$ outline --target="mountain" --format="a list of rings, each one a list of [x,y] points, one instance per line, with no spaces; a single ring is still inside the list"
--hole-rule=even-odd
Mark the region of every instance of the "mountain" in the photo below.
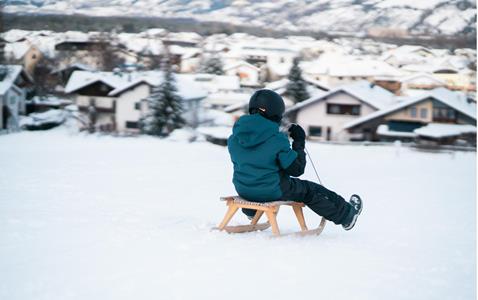
[[[439,35],[476,34],[476,2],[471,0],[302,0],[198,0],[52,0],[4,0],[4,11],[10,13],[69,14],[80,14],[100,16],[126,16],[174,18],[190,18],[202,21],[214,21],[282,30],[301,30],[354,33],[371,33],[377,35],[407,35],[411,34],[430,35]]]

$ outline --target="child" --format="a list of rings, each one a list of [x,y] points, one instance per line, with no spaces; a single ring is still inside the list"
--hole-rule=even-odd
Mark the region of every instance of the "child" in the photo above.
[[[268,89],[262,89],[255,92],[252,96],[249,103],[249,115],[245,115],[239,118],[233,127],[233,133],[228,140],[228,148],[234,168],[233,183],[238,194],[249,201],[262,202],[281,200],[286,200],[302,202],[316,213],[337,224],[341,224],[346,231],[352,229],[362,209],[362,202],[359,196],[353,195],[348,203],[339,195],[316,183],[296,178],[304,173],[306,159],[304,151],[305,145],[305,132],[299,125],[293,124],[289,129],[290,136],[293,140],[292,148],[286,135],[278,130],[285,108],[284,102],[280,95]],[[244,213],[251,218],[255,214],[255,210],[243,209]]]

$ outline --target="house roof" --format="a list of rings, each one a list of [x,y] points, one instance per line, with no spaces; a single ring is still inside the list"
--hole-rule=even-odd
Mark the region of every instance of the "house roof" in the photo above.
[[[426,137],[435,138],[441,138],[454,136],[458,136],[464,134],[473,134],[477,132],[477,127],[470,125],[452,124],[431,123],[423,127],[415,129],[414,131],[417,135]]]
[[[428,80],[440,85],[446,85],[446,83],[444,81],[437,78],[429,74],[425,73],[417,73],[419,74],[415,74],[401,78],[400,81],[403,83],[414,81],[418,79],[423,78],[428,79]]]
[[[268,83],[265,87],[265,88],[273,90],[277,92],[279,91],[277,90],[282,90],[286,87],[290,80],[286,78],[282,78],[282,79]],[[330,89],[327,85],[321,82],[322,81],[315,80],[307,76],[303,76],[303,78],[306,82],[315,87],[323,91],[329,91]]]
[[[66,65],[50,72],[53,74],[69,69],[75,68],[81,70],[90,71],[94,71],[94,68],[85,64],[79,63],[73,63],[75,64]]]
[[[451,91],[445,88],[440,87],[417,96],[413,97],[381,110],[375,112],[345,124],[344,128],[348,129],[377,118],[384,116],[420,102],[430,97],[439,101],[476,120],[476,103],[468,102],[465,96],[460,93]]]
[[[394,103],[394,98],[392,93],[384,89],[377,85],[372,84],[367,81],[360,81],[340,86],[324,94],[319,95],[308,99],[295,105],[287,110],[286,112],[290,112],[292,111],[299,110],[309,105],[316,103],[325,99],[330,96],[341,92],[346,93],[373,107],[377,109],[382,109],[391,105]]]
[[[97,82],[101,82],[113,88],[108,95],[113,97],[117,97],[122,93],[141,84],[146,84],[150,86],[158,86],[162,81],[163,73],[160,71],[150,71],[125,73],[103,72],[79,71],[74,71],[71,76],[65,88],[65,93],[72,93],[80,89]],[[200,86],[199,84],[195,83],[193,78],[187,74],[174,74],[177,82],[178,94],[186,100],[190,100],[207,97],[207,91]]]
[[[308,62],[301,62],[301,66],[305,73],[312,74],[325,74],[336,77],[370,77],[385,76],[389,77],[394,76],[401,76],[402,72],[389,64],[387,62],[368,58],[360,59],[336,53],[327,53],[322,55],[316,60]]]
[[[245,61],[240,61],[233,63],[229,64],[224,67],[224,71],[225,71],[236,68],[240,66],[246,66],[257,71],[261,70],[257,67]]]

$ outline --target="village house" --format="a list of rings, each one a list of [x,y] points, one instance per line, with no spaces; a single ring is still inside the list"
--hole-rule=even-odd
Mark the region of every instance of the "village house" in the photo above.
[[[422,46],[408,45],[404,45],[390,50],[386,52],[382,55],[381,60],[390,64],[394,66],[399,67],[409,64],[418,64],[425,63],[430,60],[436,57],[436,54],[432,50]]]
[[[160,85],[162,78],[162,72],[158,71],[133,72],[127,73],[117,70],[113,72],[100,72],[78,71],[73,72],[64,91],[73,95],[74,101],[83,113],[88,113],[93,107],[96,113],[95,125],[98,129],[104,131],[114,131],[122,133],[130,132],[134,133],[139,132],[139,119],[148,112],[148,106],[144,100],[150,95],[153,87]],[[183,105],[185,112],[184,116],[189,126],[197,126],[198,112],[201,101],[207,96],[207,92],[194,82],[193,78],[185,74],[175,74],[178,94],[184,100]]]
[[[297,123],[303,127],[309,138],[325,141],[345,141],[355,138],[342,127],[347,123],[351,121],[388,107],[394,103],[394,98],[392,93],[372,83],[365,81],[359,81],[354,83],[340,86],[318,96],[310,98],[291,107],[286,110],[286,116],[293,122]]]
[[[28,87],[32,85],[33,81],[29,74],[19,65],[0,65],[0,132],[6,132],[20,130],[20,115],[26,113],[26,106],[25,101]]]
[[[395,78],[404,75],[401,71],[385,62],[371,59],[362,59],[329,53],[321,56],[317,60],[305,62],[301,62],[301,67],[305,76],[312,78],[332,88],[345,84],[351,83],[362,80],[366,80],[373,83],[378,78]]]
[[[217,109],[222,110],[227,107],[241,103],[246,103],[254,89],[241,87],[239,76],[233,75],[220,75],[201,73],[196,74],[182,74],[185,76],[189,76],[195,83],[208,92],[207,97],[202,102],[202,107],[209,109]]]
[[[245,61],[239,61],[225,66],[223,67],[225,75],[231,75],[236,76],[239,78],[241,86],[254,87],[260,87],[260,68],[257,67]]]
[[[31,76],[33,75],[35,68],[39,61],[43,58],[43,54],[38,47],[28,40],[24,39],[14,43],[7,43],[5,46],[5,53],[7,60],[12,62],[16,64],[21,64],[26,72]]]
[[[344,127],[350,134],[361,140],[380,141],[400,140],[407,141],[414,141],[419,135],[424,136],[428,135],[438,138],[445,137],[449,137],[450,132],[455,133],[457,137],[462,133],[469,133],[470,126],[476,126],[476,102],[468,100],[464,94],[451,91],[445,88],[437,88],[433,90],[424,92],[420,95],[403,99],[395,104],[347,123]],[[470,125],[464,127],[461,125]],[[443,124],[439,126],[436,124]]]
[[[412,75],[406,76],[400,79],[401,86],[401,90],[402,94],[409,95],[412,90],[430,90],[439,87],[446,87],[446,82],[435,77],[430,74],[426,73],[417,73]]]

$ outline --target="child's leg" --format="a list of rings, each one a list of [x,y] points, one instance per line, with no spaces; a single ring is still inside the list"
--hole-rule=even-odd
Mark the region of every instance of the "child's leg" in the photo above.
[[[310,181],[297,179],[298,178],[284,178],[281,182],[281,188],[284,200],[290,200],[300,202],[302,202],[316,213],[337,224],[342,224],[346,219],[350,209],[351,205],[344,200],[341,196],[330,190],[316,183]]]
[[[250,219],[252,219],[255,215],[257,211],[253,209],[242,208],[242,212]]]

